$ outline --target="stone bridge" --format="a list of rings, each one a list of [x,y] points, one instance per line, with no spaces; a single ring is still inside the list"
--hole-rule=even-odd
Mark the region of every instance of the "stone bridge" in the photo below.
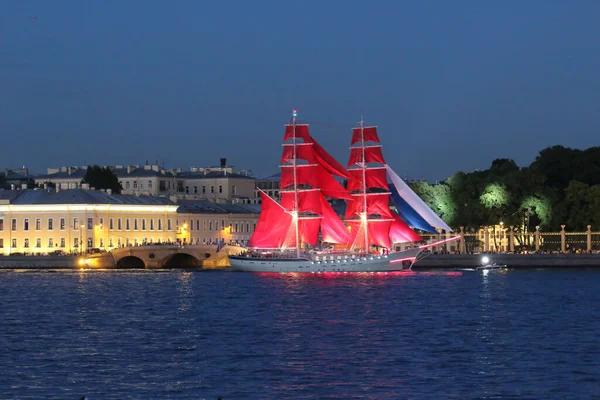
[[[92,268],[146,268],[150,269],[165,268],[191,268],[216,269],[230,267],[228,254],[239,254],[243,249],[237,246],[226,246],[217,253],[215,245],[173,245],[150,245],[119,248],[109,252],[90,255],[86,257],[85,264]]]

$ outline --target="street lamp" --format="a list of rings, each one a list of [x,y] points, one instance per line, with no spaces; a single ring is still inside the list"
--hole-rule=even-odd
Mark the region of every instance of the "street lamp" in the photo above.
[[[503,245],[503,221],[500,221],[500,251],[502,251]]]

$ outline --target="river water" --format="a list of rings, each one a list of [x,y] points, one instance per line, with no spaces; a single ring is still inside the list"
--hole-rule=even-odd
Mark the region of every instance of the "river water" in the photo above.
[[[600,396],[600,270],[536,270],[481,273],[468,271],[383,274],[291,275],[173,271],[0,271],[0,399],[130,399],[402,399],[542,399],[591,398]]]

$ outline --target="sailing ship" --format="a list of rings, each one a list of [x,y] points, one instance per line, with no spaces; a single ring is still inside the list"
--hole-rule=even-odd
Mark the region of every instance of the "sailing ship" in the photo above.
[[[435,233],[437,228],[452,231],[410,188],[386,163],[383,157],[381,143],[375,126],[365,127],[361,119],[360,126],[353,129],[348,167],[343,167],[309,134],[309,125],[296,123],[297,114],[295,109],[290,123],[285,126],[281,164],[280,203],[261,191],[262,208],[256,228],[247,245],[249,251],[243,255],[229,257],[232,270],[259,272],[299,272],[312,273],[335,272],[385,272],[410,269],[428,245],[419,245],[423,240],[411,227]],[[344,222],[334,210],[326,198],[340,199],[347,201]],[[413,245],[400,250],[393,250],[396,244]],[[335,177],[347,180],[345,188]],[[390,197],[396,206],[396,212],[390,208]],[[394,185],[389,187],[387,175]]]

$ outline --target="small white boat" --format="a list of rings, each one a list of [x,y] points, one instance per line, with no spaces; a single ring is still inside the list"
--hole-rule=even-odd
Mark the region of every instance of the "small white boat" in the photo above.
[[[506,265],[502,264],[494,264],[496,263],[487,265],[480,266],[475,268],[476,271],[481,271],[500,270],[505,269],[508,267]]]

